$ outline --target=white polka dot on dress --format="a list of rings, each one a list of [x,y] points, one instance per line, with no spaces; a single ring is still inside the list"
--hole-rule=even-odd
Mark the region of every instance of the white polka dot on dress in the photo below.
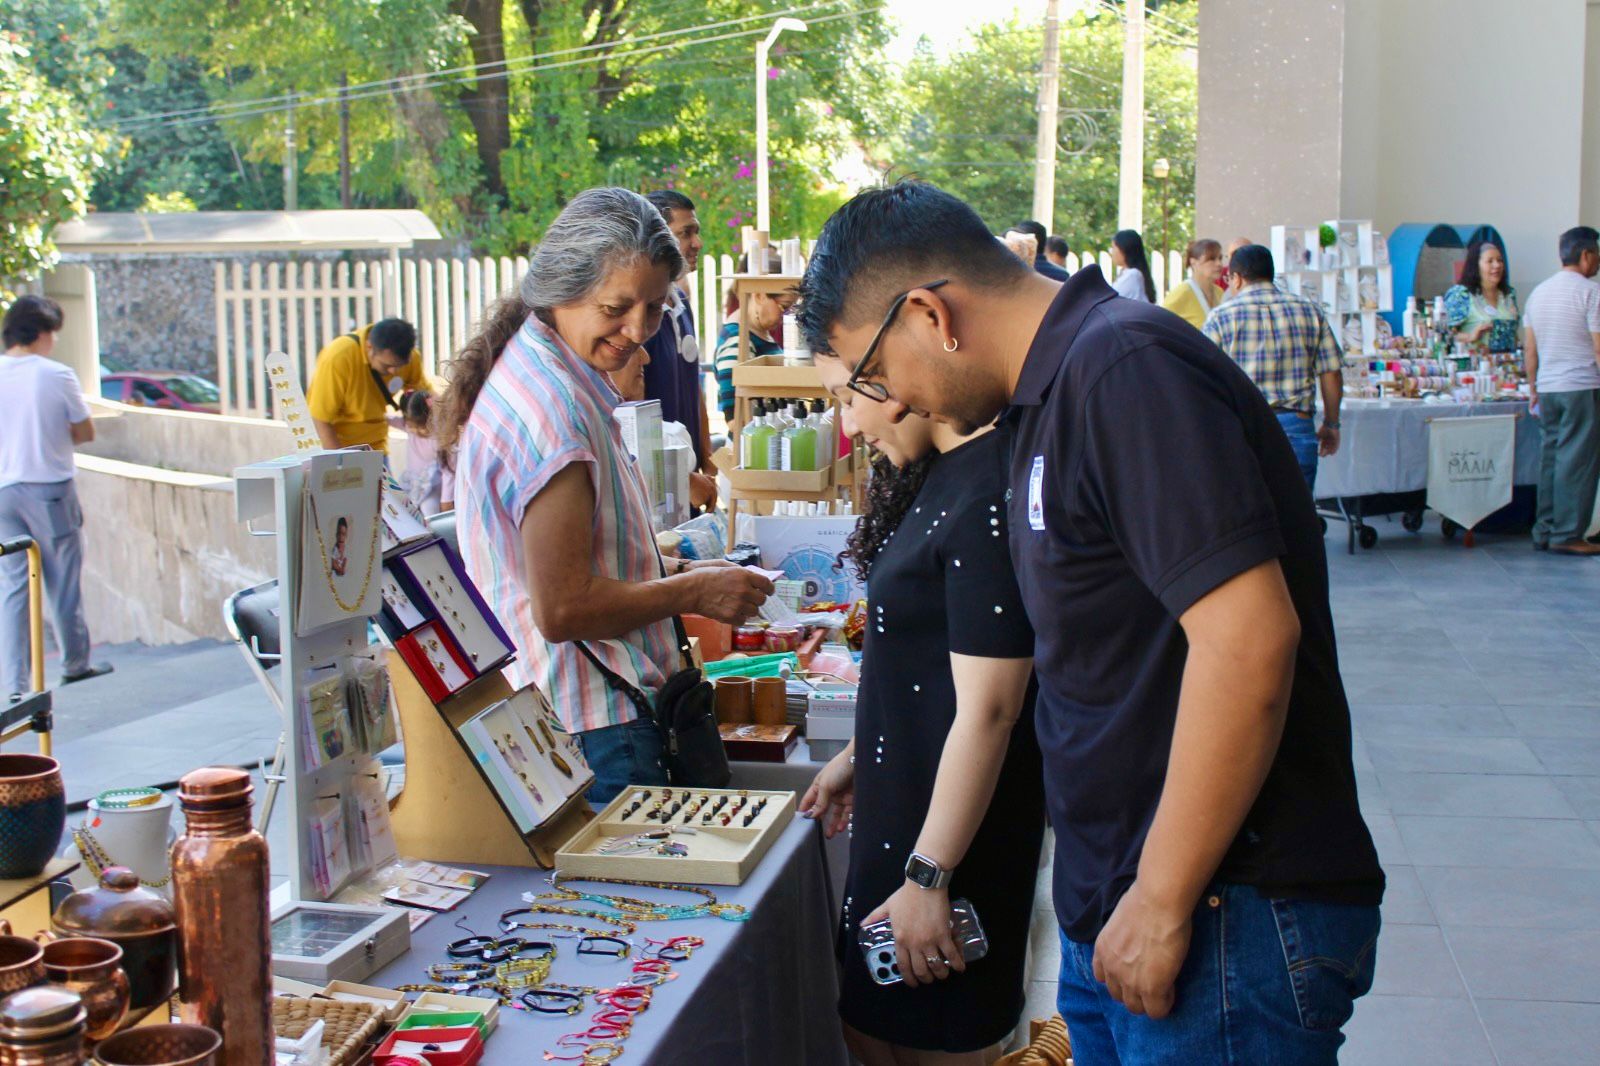
[[[1003,608],[999,605],[994,606],[994,611],[997,615],[1003,613]]]

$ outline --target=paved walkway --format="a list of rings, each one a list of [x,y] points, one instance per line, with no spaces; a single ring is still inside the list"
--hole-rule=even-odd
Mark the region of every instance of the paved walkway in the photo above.
[[[1472,551],[1441,539],[1431,515],[1428,532],[1417,537],[1381,521],[1379,548],[1348,557],[1340,525],[1330,530],[1328,542],[1340,653],[1357,729],[1355,755],[1363,802],[1389,876],[1375,989],[1357,1008],[1343,1062],[1354,1064],[1545,1064],[1593,1062],[1600,1042],[1600,562],[1533,553],[1522,539],[1483,537]],[[164,782],[208,761],[248,764],[270,756],[278,728],[276,716],[231,646],[206,643],[171,649],[108,648],[118,672],[59,692],[58,741],[73,799],[119,784]],[[1042,879],[1028,1015],[1051,1014],[1058,954],[1048,907],[1048,879]],[[268,838],[281,841],[281,806]]]

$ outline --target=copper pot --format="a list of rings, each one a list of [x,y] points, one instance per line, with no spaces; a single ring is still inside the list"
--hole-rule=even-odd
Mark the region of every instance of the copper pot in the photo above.
[[[136,873],[124,867],[109,867],[102,873],[99,886],[73,893],[65,899],[52,917],[52,929],[62,936],[93,936],[114,942],[124,951],[122,967],[130,982],[130,1009],[141,1010],[169,1001],[176,988],[176,929],[173,905],[163,896],[142,886]]]
[[[70,990],[52,985],[44,985],[11,994],[0,1001],[0,1066],[80,1066],[83,1060],[83,1040],[85,1013],[80,997]]]
[[[79,994],[86,1010],[86,1038],[91,1041],[103,1040],[115,1033],[127,1012],[129,1004],[129,981],[121,966],[125,954],[118,945],[108,940],[88,937],[74,937],[55,940],[44,945],[43,960],[46,973],[50,980]]]
[[[47,980],[43,960],[43,950],[35,941],[13,935],[10,923],[0,919],[0,996],[5,996],[43,982]]]
[[[93,1061],[101,1066],[216,1066],[223,1039],[215,1030],[200,1025],[182,1024],[165,1024],[134,1028],[110,1038],[98,1045]]]

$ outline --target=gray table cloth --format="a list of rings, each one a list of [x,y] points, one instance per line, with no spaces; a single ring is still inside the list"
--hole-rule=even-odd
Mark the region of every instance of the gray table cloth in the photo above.
[[[797,805],[816,775],[826,763],[812,761],[807,741],[801,738],[785,763],[731,761],[733,779],[730,787],[757,790],[795,792]],[[831,839],[825,839],[823,847],[830,888],[830,910],[836,920],[843,895],[849,856],[849,833],[842,832]]]
[[[838,986],[833,944],[836,916],[831,907],[820,832],[815,824],[796,817],[743,886],[714,888],[719,900],[741,903],[751,909],[748,921],[732,922],[716,918],[641,923],[635,940],[695,934],[707,942],[687,961],[673,966],[680,977],[657,988],[649,1009],[639,1014],[625,1046],[624,1062],[657,1066],[734,1066],[755,1062],[767,1066],[843,1066],[848,1062],[836,1009]],[[495,934],[500,913],[523,905],[521,893],[547,889],[545,870],[490,866],[491,879],[455,911],[436,916],[412,934],[412,950],[367,982],[383,986],[425,982],[424,969],[429,963],[446,961],[445,945],[470,933]],[[482,1066],[522,1066],[539,1061],[561,1035],[586,1028],[597,1008],[590,999],[578,1016],[543,1015],[502,1008],[499,1027],[487,1043]],[[550,981],[595,986],[617,985],[631,973],[631,962],[576,956],[576,940],[559,940]],[[617,890],[624,894],[679,903],[684,895],[630,887]],[[550,920],[590,925],[595,923],[551,915]]]
[[[1314,496],[1319,499],[1417,491],[1426,489],[1428,453],[1427,422],[1435,418],[1493,415],[1528,415],[1528,402],[1505,401],[1465,404],[1438,404],[1415,401],[1373,401],[1354,399],[1345,401],[1341,409],[1341,447],[1334,456],[1320,459]],[[1514,483],[1520,485],[1537,484],[1541,443],[1539,421],[1533,417],[1520,417],[1517,426]]]

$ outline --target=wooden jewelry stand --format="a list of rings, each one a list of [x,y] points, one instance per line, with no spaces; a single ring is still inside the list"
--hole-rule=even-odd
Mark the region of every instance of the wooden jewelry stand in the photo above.
[[[793,818],[796,806],[795,792],[635,786],[625,790],[582,830],[564,843],[556,857],[562,874],[660,882],[720,885],[741,885]],[[604,853],[599,850],[608,838],[622,838],[668,830],[693,830],[669,838],[687,848],[684,854]],[[685,823],[682,809],[664,821],[647,817],[668,790],[674,798],[688,794],[688,807],[701,803]],[[744,801],[724,826],[718,813],[707,823],[701,816],[725,798],[723,813]],[[748,826],[744,820],[755,804],[766,801]]]
[[[391,805],[391,826],[400,854],[446,863],[553,867],[557,848],[584,827],[594,816],[581,791],[575,794],[544,824],[526,834],[519,832],[512,815],[486,778],[458,731],[463,723],[514,692],[499,670],[481,676],[442,703],[433,704],[399,653],[389,654],[390,683],[399,713],[406,760],[405,787]]]

